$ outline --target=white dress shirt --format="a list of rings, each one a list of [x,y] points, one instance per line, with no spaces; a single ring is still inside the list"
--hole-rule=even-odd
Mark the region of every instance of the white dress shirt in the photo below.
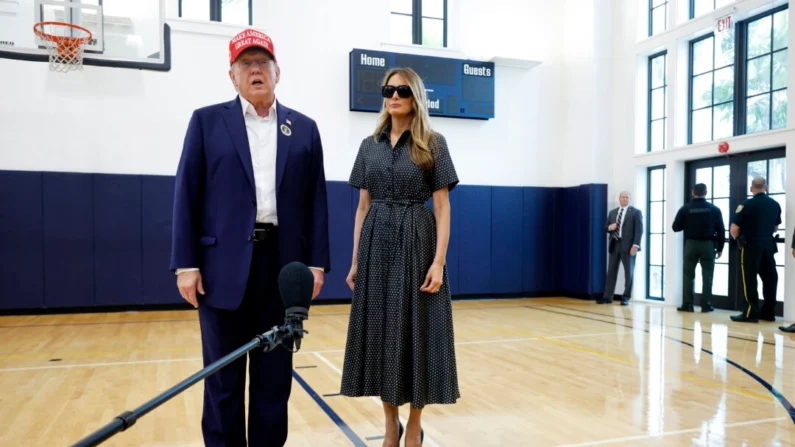
[[[259,116],[254,106],[243,97],[239,96],[245,123],[251,156],[254,177],[257,207],[256,218],[256,223],[270,223],[278,226],[276,199],[276,168],[278,123],[276,101],[271,106],[266,117]],[[197,270],[199,268],[180,268],[175,272],[178,274],[184,271]],[[324,269],[317,267],[309,267],[317,270],[324,271]]]
[[[616,231],[618,232],[618,237],[621,238],[623,233],[623,227],[627,219],[626,220],[628,205],[627,207],[623,207],[619,206],[618,214],[617,215],[617,220],[619,215],[621,215],[621,224],[617,229]],[[634,244],[632,245],[639,248],[638,244]]]

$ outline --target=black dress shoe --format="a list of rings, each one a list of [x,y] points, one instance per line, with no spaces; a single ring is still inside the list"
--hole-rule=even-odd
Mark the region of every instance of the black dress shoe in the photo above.
[[[715,310],[713,306],[709,305],[707,305],[701,307],[702,313],[706,313],[711,312]]]
[[[771,316],[760,316],[759,319],[762,320],[766,321],[775,322],[776,320],[775,314]]]
[[[780,326],[779,329],[780,330],[784,332],[793,333],[795,333],[795,323],[789,326]]]
[[[752,317],[746,317],[745,314],[738,314],[740,315],[735,315],[730,317],[732,321],[739,322],[751,322],[756,323],[758,322],[758,318]]]
[[[694,312],[694,309],[692,305],[684,305],[679,307],[678,306],[677,310],[683,312]]]
[[[596,302],[599,304],[608,304],[612,303],[613,300],[611,299],[601,299]]]

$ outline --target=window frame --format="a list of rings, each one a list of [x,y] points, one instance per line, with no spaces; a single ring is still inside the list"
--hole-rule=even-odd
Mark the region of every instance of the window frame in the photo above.
[[[782,51],[787,51],[787,71],[789,71],[789,46],[775,51],[772,47],[774,25],[772,18],[775,14],[789,9],[789,4],[783,4],[745,19],[734,24],[734,81],[732,102],[733,106],[733,119],[732,123],[733,135],[721,138],[726,139],[750,134],[747,131],[747,121],[748,117],[747,108],[747,84],[749,72],[749,66],[747,58],[748,50],[748,28],[751,23],[769,16],[771,17],[771,50],[767,55],[771,58],[770,71],[771,82],[769,91],[757,95],[770,95],[769,114],[769,128],[754,133],[778,130],[786,128],[786,124],[782,127],[774,128],[772,115],[774,110],[773,93],[780,91],[786,92],[789,86],[777,89],[773,88],[773,59],[772,54]],[[712,86],[714,95],[714,75],[715,69],[714,65],[716,38],[714,31],[710,32],[688,41],[689,55],[688,80],[687,145],[693,144],[693,103],[694,99],[693,82],[694,58],[693,46],[704,39],[713,38],[713,79]],[[713,108],[713,119],[711,123],[711,139],[697,144],[707,144],[715,141],[714,136],[714,103],[709,105]],[[764,57],[764,55],[759,55],[755,57]]]
[[[207,0],[209,11],[209,21],[214,22],[219,22],[223,23],[222,12],[222,0]],[[248,26],[253,26],[253,0],[247,0],[248,6]],[[182,18],[182,4],[184,0],[178,0],[178,17]]]
[[[663,21],[663,28],[661,32],[667,31],[667,25],[669,9],[668,8],[669,4],[669,0],[664,0],[663,3],[657,6],[653,6],[654,0],[649,0],[648,13],[648,37],[654,36],[653,29],[654,20],[653,17],[654,10],[658,8],[665,8],[665,13]]]
[[[747,100],[748,62],[747,58],[748,50],[748,28],[751,23],[769,16],[771,17],[771,46],[769,54],[771,58],[770,71],[770,90],[765,93],[754,95],[759,96],[769,94],[771,100],[769,106],[769,128],[754,133],[764,132],[774,130],[780,130],[786,128],[786,122],[784,127],[774,129],[772,116],[773,110],[773,93],[777,91],[787,91],[789,87],[786,83],[784,88],[776,90],[773,87],[773,54],[782,51],[787,51],[787,73],[789,69],[789,46],[778,50],[773,50],[773,33],[774,29],[773,16],[777,13],[789,9],[789,3],[784,4],[748,18],[738,23],[736,29],[737,40],[742,42],[740,48],[736,47],[735,64],[741,68],[735,72],[735,79],[740,81],[735,88],[735,107],[742,109],[742,119],[737,118],[735,112],[735,135],[747,135]],[[753,58],[763,57],[758,55]]]
[[[662,120],[663,122],[663,141],[661,151],[666,150],[667,108],[668,103],[667,78],[667,58],[668,54],[666,49],[648,56],[647,65],[648,76],[647,77],[647,136],[646,140],[647,146],[647,152],[653,152],[652,147],[652,122]],[[664,101],[662,118],[652,119],[652,91],[662,89]],[[662,86],[652,87],[653,71],[653,60],[659,57],[663,57],[663,82]]]
[[[667,267],[665,260],[665,239],[667,227],[665,220],[663,218],[662,233],[653,233],[663,235],[663,242],[661,246],[662,252],[661,257],[662,261],[660,265],[651,263],[652,255],[651,243],[652,229],[652,219],[657,218],[652,211],[652,203],[662,203],[663,217],[665,216],[665,208],[667,201],[666,186],[667,188],[667,169],[666,165],[655,165],[647,168],[646,209],[646,214],[647,218],[645,235],[646,261],[646,270],[647,274],[646,287],[646,299],[656,301],[665,301],[665,272]],[[663,195],[661,200],[652,200],[652,173],[655,171],[662,171],[662,189]],[[651,267],[660,267],[661,271],[661,281],[660,285],[661,293],[660,297],[652,297],[651,293]]]
[[[699,108],[698,110],[711,109],[711,134],[710,139],[697,143],[703,144],[715,141],[715,123],[714,119],[716,107],[731,103],[732,105],[732,135],[720,137],[724,139],[731,138],[738,135],[736,125],[738,120],[736,116],[738,104],[737,86],[738,80],[738,60],[737,56],[738,48],[737,43],[738,39],[737,30],[735,27],[735,56],[731,64],[716,69],[715,65],[717,41],[714,31],[703,35],[693,39],[688,42],[689,55],[688,80],[687,145],[693,144],[693,116],[694,112],[693,108],[694,98],[694,78],[697,76],[702,76],[708,73],[712,73],[712,81],[711,86],[712,92],[710,105]],[[715,88],[715,72],[729,67],[733,67],[733,94],[731,100],[717,104],[714,102]],[[695,44],[712,38],[712,68],[708,71],[695,76],[694,72],[695,54],[694,50]]]
[[[406,17],[411,17],[412,21],[412,45],[423,45],[422,40],[423,35],[422,30],[422,22],[423,18],[435,20],[441,20],[443,24],[443,41],[442,48],[448,48],[448,0],[442,0],[443,4],[443,18],[422,16],[422,4],[423,0],[412,0],[412,12],[410,15],[402,12],[394,12],[390,10],[390,15],[400,15]]]

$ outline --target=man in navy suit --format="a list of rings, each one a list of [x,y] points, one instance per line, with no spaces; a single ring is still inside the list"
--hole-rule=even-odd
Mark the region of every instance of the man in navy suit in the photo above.
[[[320,292],[325,274],[330,270],[327,203],[321,139],[315,121],[277,102],[274,91],[280,75],[272,40],[265,34],[249,28],[230,40],[230,77],[239,95],[232,101],[194,110],[188,128],[176,176],[173,218],[173,244],[170,268],[177,273],[177,284],[182,297],[198,308],[205,367],[275,326],[284,323],[285,312],[278,289],[278,277],[281,267],[296,260],[310,266],[315,277],[314,299]],[[287,438],[287,406],[292,384],[292,353],[281,346],[267,354],[255,349],[249,352],[249,398],[248,443],[258,446],[283,446]],[[206,378],[202,429],[206,446],[247,446],[244,398],[247,365],[245,356]]]

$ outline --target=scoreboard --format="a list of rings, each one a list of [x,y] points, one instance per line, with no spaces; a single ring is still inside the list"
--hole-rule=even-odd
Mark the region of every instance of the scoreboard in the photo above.
[[[351,111],[380,112],[383,102],[381,88],[386,72],[395,67],[410,67],[419,74],[425,84],[429,115],[434,116],[475,119],[489,119],[494,117],[495,67],[493,62],[487,62],[358,49],[353,49],[350,53],[349,69],[350,73],[350,85],[349,102]]]

